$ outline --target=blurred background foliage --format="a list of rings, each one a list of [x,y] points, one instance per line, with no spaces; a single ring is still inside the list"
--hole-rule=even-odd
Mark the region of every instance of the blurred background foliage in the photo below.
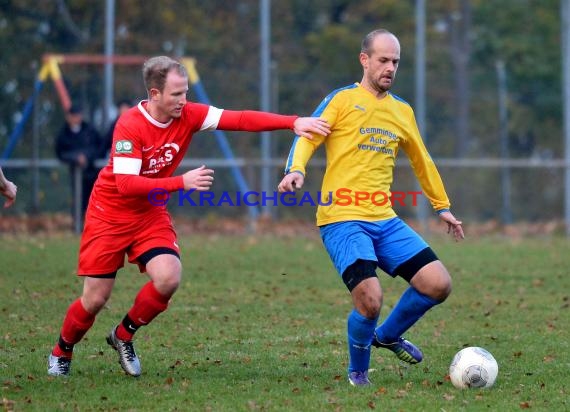
[[[509,149],[512,157],[545,159],[561,157],[563,152],[562,126],[560,0],[426,0],[427,113],[424,137],[434,158],[500,157],[496,63],[504,62],[507,75],[509,122]],[[387,28],[399,37],[402,47],[401,65],[393,92],[414,105],[415,33],[414,0],[284,0],[271,3],[272,111],[309,115],[329,91],[361,80],[362,72],[358,59],[361,39],[367,32],[380,27]],[[115,0],[115,54],[190,56],[196,59],[198,72],[213,105],[229,109],[260,109],[259,0],[222,1],[170,0],[153,1]],[[0,148],[4,148],[21,115],[24,104],[30,96],[44,53],[83,53],[104,54],[105,0],[0,0],[0,45],[3,63],[0,67]],[[497,217],[492,211],[500,208],[496,186],[498,170],[485,170],[476,175],[470,170],[457,171],[441,168],[452,199],[455,189],[465,197],[474,189],[476,202],[467,198],[454,202],[481,219]],[[101,117],[103,70],[101,66],[65,66],[61,68],[71,96],[89,110],[91,121],[104,133]],[[43,158],[53,158],[54,138],[63,122],[63,113],[54,88],[50,83],[42,91],[38,104]],[[139,67],[115,66],[114,100],[127,97],[136,101],[146,98]],[[561,180],[562,170],[536,172],[522,171],[513,178],[522,182],[512,194],[528,200],[527,186],[539,187]],[[539,199],[514,214],[525,219],[560,216],[562,206],[558,190],[546,215]],[[229,133],[243,137],[230,140],[238,157],[259,158],[259,138],[252,134]],[[220,152],[215,142],[198,134],[189,152],[190,157],[220,157]],[[275,132],[273,136],[272,156],[286,158],[291,141],[287,132]],[[12,157],[25,158],[30,156],[32,126],[28,126]],[[407,170],[395,182],[404,182],[404,191],[414,186]],[[281,171],[275,170],[276,183]]]

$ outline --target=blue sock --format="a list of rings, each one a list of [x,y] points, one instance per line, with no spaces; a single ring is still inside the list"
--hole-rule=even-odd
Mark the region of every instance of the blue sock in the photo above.
[[[400,337],[426,313],[432,307],[440,303],[440,301],[434,299],[417,291],[414,287],[409,287],[402,295],[399,301],[385,320],[375,331],[376,336],[380,342],[387,343],[395,342]]]
[[[359,371],[367,371],[370,363],[370,346],[377,320],[378,319],[369,319],[363,316],[354,308],[348,317],[347,327],[349,362],[348,372]]]

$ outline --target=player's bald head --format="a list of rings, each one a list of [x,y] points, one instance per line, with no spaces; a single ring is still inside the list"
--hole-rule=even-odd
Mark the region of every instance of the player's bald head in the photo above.
[[[366,35],[362,41],[361,46],[361,53],[366,53],[369,57],[373,51],[373,46],[374,40],[378,37],[383,36],[387,36],[392,37],[399,45],[399,42],[397,38],[394,34],[389,31],[385,29],[376,29]]]

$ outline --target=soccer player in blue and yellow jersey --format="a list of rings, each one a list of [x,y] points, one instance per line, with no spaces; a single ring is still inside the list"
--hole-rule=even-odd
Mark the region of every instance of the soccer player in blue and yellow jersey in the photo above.
[[[327,120],[331,127],[331,134],[325,137],[317,136],[312,140],[296,137],[287,162],[286,173],[278,188],[282,193],[303,187],[305,175],[305,166],[317,148],[324,143],[327,162],[321,193],[330,195],[318,206],[317,221],[323,242],[337,270],[351,294],[354,307],[348,317],[348,349],[349,355],[348,378],[352,386],[370,385],[368,376],[371,346],[389,349],[400,359],[411,364],[421,362],[423,355],[420,349],[401,336],[430,309],[445,300],[451,291],[451,279],[449,273],[426,242],[395,214],[389,201],[396,156],[400,148],[406,153],[424,193],[441,219],[448,224],[448,229],[458,241],[464,237],[462,225],[450,211],[450,203],[439,174],[420,136],[412,108],[403,100],[390,92],[400,60],[400,47],[398,39],[390,32],[380,29],[368,34],[363,40],[359,59],[363,69],[363,81],[334,91],[323,100],[314,114]],[[392,277],[400,276],[410,285],[386,319],[377,327],[383,296],[381,286],[376,273],[377,266]]]

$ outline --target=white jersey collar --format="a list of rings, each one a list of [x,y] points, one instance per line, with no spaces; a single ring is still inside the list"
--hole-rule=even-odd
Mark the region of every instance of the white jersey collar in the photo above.
[[[166,128],[172,123],[173,119],[171,118],[167,123],[163,123],[158,121],[151,116],[146,110],[143,105],[144,102],[148,103],[148,100],[143,100],[139,102],[137,106],[140,112],[144,115],[146,119],[154,125],[161,128]]]

